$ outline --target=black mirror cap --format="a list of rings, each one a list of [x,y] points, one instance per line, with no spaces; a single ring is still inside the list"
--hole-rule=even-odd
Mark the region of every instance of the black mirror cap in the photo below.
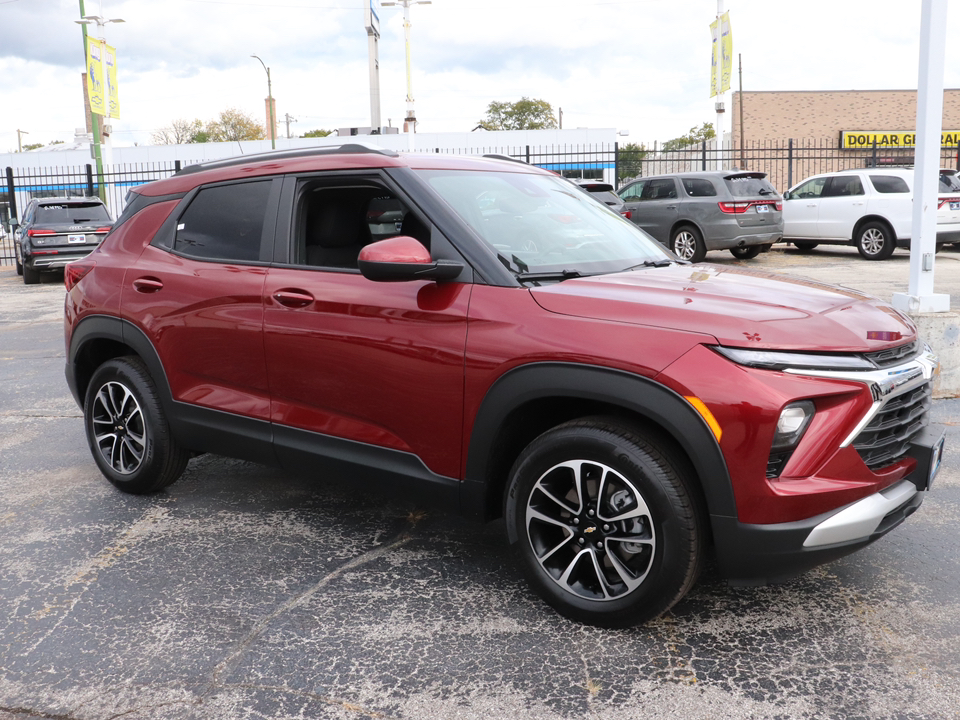
[[[374,261],[359,260],[358,264],[362,275],[369,280],[380,282],[402,282],[418,280],[424,280],[447,281],[456,279],[461,273],[464,266],[458,262],[446,260],[439,260],[429,263],[378,262]]]

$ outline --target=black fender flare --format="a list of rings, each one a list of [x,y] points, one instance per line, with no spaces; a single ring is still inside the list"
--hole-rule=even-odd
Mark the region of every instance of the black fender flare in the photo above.
[[[86,390],[84,379],[77,377],[77,367],[78,357],[88,342],[101,339],[113,341],[128,347],[144,361],[155,383],[165,410],[169,411],[173,399],[165,371],[155,348],[144,332],[131,322],[117,317],[104,315],[92,315],[82,319],[75,327],[70,340],[70,346],[67,350],[67,358],[65,372],[68,385],[75,399],[82,409]]]
[[[510,370],[497,380],[486,393],[476,417],[469,442],[461,506],[464,515],[486,520],[491,502],[502,503],[503,498],[491,496],[506,486],[491,476],[491,458],[501,426],[513,411],[532,401],[558,397],[576,398],[615,406],[657,424],[674,439],[687,455],[695,471],[710,515],[737,518],[736,505],[728,469],[716,439],[706,422],[687,400],[672,390],[650,379],[625,371],[590,365],[545,362],[526,365]]]

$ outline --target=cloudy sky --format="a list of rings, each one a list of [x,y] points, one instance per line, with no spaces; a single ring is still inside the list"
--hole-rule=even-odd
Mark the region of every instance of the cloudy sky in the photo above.
[[[563,126],[626,129],[632,142],[664,141],[715,117],[709,94],[710,24],[717,11],[717,0],[437,0],[412,8],[414,89],[420,132],[468,131],[477,125],[491,100],[544,99],[563,111]],[[254,53],[270,65],[278,119],[291,115],[293,136],[312,129],[370,125],[369,75],[362,0],[85,0],[85,13],[126,20],[106,27],[107,42],[117,48],[121,115],[114,123],[116,145],[148,144],[153,131],[179,118],[207,120],[232,107],[263,120],[266,76]],[[724,0],[732,21],[735,54],[742,54],[744,90],[904,89],[917,87],[921,0]],[[26,130],[23,142],[69,141],[84,122],[81,74],[84,65],[79,0],[0,0],[0,153],[17,149],[17,129]],[[400,125],[405,112],[405,76],[402,10],[382,8],[380,50],[382,119]],[[960,87],[960,65],[955,44],[945,74],[945,87]],[[955,3],[948,20],[948,37],[960,38],[960,8]]]

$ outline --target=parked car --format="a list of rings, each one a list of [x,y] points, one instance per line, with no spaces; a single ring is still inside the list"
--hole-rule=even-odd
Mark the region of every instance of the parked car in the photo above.
[[[784,238],[801,250],[810,251],[819,244],[847,244],[856,246],[861,256],[870,260],[883,260],[889,258],[897,247],[909,247],[912,230],[913,192],[913,170],[901,168],[868,168],[815,175],[796,185],[784,194]],[[936,242],[938,247],[947,242],[960,242],[960,191],[950,189],[941,172]]]
[[[23,220],[14,236],[14,248],[16,269],[26,285],[39,283],[41,272],[60,270],[69,262],[85,257],[97,247],[112,227],[113,221],[102,201],[94,197],[52,197],[31,199],[23,213]]]
[[[175,482],[195,453],[218,453],[356,484],[366,482],[485,521],[501,517],[530,584],[559,612],[587,623],[621,627],[657,617],[685,595],[711,552],[723,577],[745,584],[778,581],[866,546],[890,531],[920,506],[940,465],[944,428],[928,421],[936,361],[908,318],[875,298],[838,288],[737,268],[690,265],[556,175],[524,164],[476,158],[404,154],[349,144],[208,162],[131,191],[128,205],[99,249],[65,268],[66,373],[94,460],[106,479],[127,493],[153,493]]]
[[[624,202],[615,191],[614,185],[597,180],[583,179],[575,179],[573,182],[614,211],[630,219],[629,213],[624,208]]]
[[[727,249],[737,258],[746,259],[755,257],[782,238],[781,198],[763,173],[757,172],[705,172],[669,174],[637,179],[621,188],[618,193],[623,200],[630,219],[681,258],[693,262],[702,262],[707,251]]]

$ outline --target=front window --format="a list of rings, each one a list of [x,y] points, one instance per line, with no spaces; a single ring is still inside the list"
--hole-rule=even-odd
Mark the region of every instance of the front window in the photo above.
[[[674,259],[657,242],[630,222],[561,179],[545,175],[502,172],[473,171],[421,170],[420,174],[431,186],[498,256],[503,264],[516,273],[557,273],[563,276],[587,275],[622,271],[637,265],[667,263]]]

